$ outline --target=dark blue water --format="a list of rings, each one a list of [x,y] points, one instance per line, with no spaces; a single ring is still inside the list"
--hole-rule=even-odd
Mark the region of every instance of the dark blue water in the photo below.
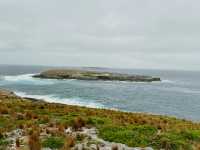
[[[192,120],[200,121],[200,72],[174,71],[149,70],[119,69],[96,69],[102,71],[108,71],[124,73],[148,75],[157,76],[162,78],[162,82],[144,83],[129,82],[109,81],[91,81],[69,80],[57,80],[37,79],[31,78],[32,75],[44,70],[51,68],[52,67],[8,66],[0,66],[0,87],[12,90],[16,92],[19,95],[28,97],[44,99],[51,102],[57,102],[69,104],[86,106],[91,107],[95,107],[115,109],[126,111],[139,112],[145,112],[159,114],[169,115]],[[95,68],[91,68],[89,69],[96,70]]]

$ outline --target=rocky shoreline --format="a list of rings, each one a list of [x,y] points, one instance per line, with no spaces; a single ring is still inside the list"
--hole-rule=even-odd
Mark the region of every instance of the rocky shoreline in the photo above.
[[[158,77],[147,76],[137,75],[122,74],[118,73],[103,72],[91,71],[81,70],[63,69],[54,69],[52,70],[48,70],[41,73],[33,76],[33,77],[37,78],[50,79],[69,79],[88,80],[95,80],[114,81],[124,81],[141,82],[147,82],[160,81],[162,80]]]

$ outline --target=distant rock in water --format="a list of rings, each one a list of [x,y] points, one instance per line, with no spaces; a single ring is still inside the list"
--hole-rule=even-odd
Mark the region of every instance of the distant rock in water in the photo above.
[[[124,74],[116,73],[105,72],[91,71],[82,70],[64,69],[55,69],[51,70],[45,71],[37,75],[32,76],[37,78],[52,79],[70,79],[87,80],[97,80],[114,81],[126,81],[143,82],[149,82],[156,81],[160,81],[162,80],[158,77],[147,76],[137,75]]]

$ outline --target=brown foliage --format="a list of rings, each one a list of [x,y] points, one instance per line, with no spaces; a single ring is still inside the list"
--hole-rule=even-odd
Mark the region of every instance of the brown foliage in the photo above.
[[[23,120],[24,119],[24,115],[21,113],[16,113],[15,116],[17,120]]]
[[[63,150],[69,150],[73,147],[75,146],[75,141],[74,137],[70,136],[67,136],[65,140],[64,147],[63,145]]]
[[[49,122],[50,120],[49,116],[48,115],[44,115],[42,119],[43,119],[44,122]]]
[[[20,147],[20,141],[18,137],[16,140],[16,147]]]
[[[50,122],[49,125],[49,127],[54,127],[55,124],[52,122]]]
[[[1,106],[0,109],[0,114],[8,114],[9,112],[9,110],[7,106]]]
[[[19,124],[19,128],[22,129],[24,129],[24,125],[23,124]]]
[[[25,113],[26,120],[27,119],[32,119],[33,117],[33,113],[29,111]]]
[[[29,137],[29,146],[30,150],[41,150],[41,145],[39,136],[39,132],[37,131],[33,131]]]
[[[78,117],[73,120],[72,128],[75,130],[79,130],[83,127],[84,127],[86,123],[85,124],[85,120],[80,117]]]
[[[62,133],[66,130],[65,129],[64,125],[60,124],[59,126],[58,124],[58,131]]]

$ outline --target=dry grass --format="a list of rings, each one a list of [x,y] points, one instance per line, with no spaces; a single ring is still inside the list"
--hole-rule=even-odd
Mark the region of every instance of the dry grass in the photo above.
[[[36,130],[38,129],[34,130],[35,131],[32,130],[29,136],[29,146],[30,150],[41,150],[41,144],[39,136],[40,135],[39,131]]]
[[[71,136],[67,136],[65,140],[65,141],[64,145],[63,150],[66,150],[72,148],[75,144],[75,138]]]

